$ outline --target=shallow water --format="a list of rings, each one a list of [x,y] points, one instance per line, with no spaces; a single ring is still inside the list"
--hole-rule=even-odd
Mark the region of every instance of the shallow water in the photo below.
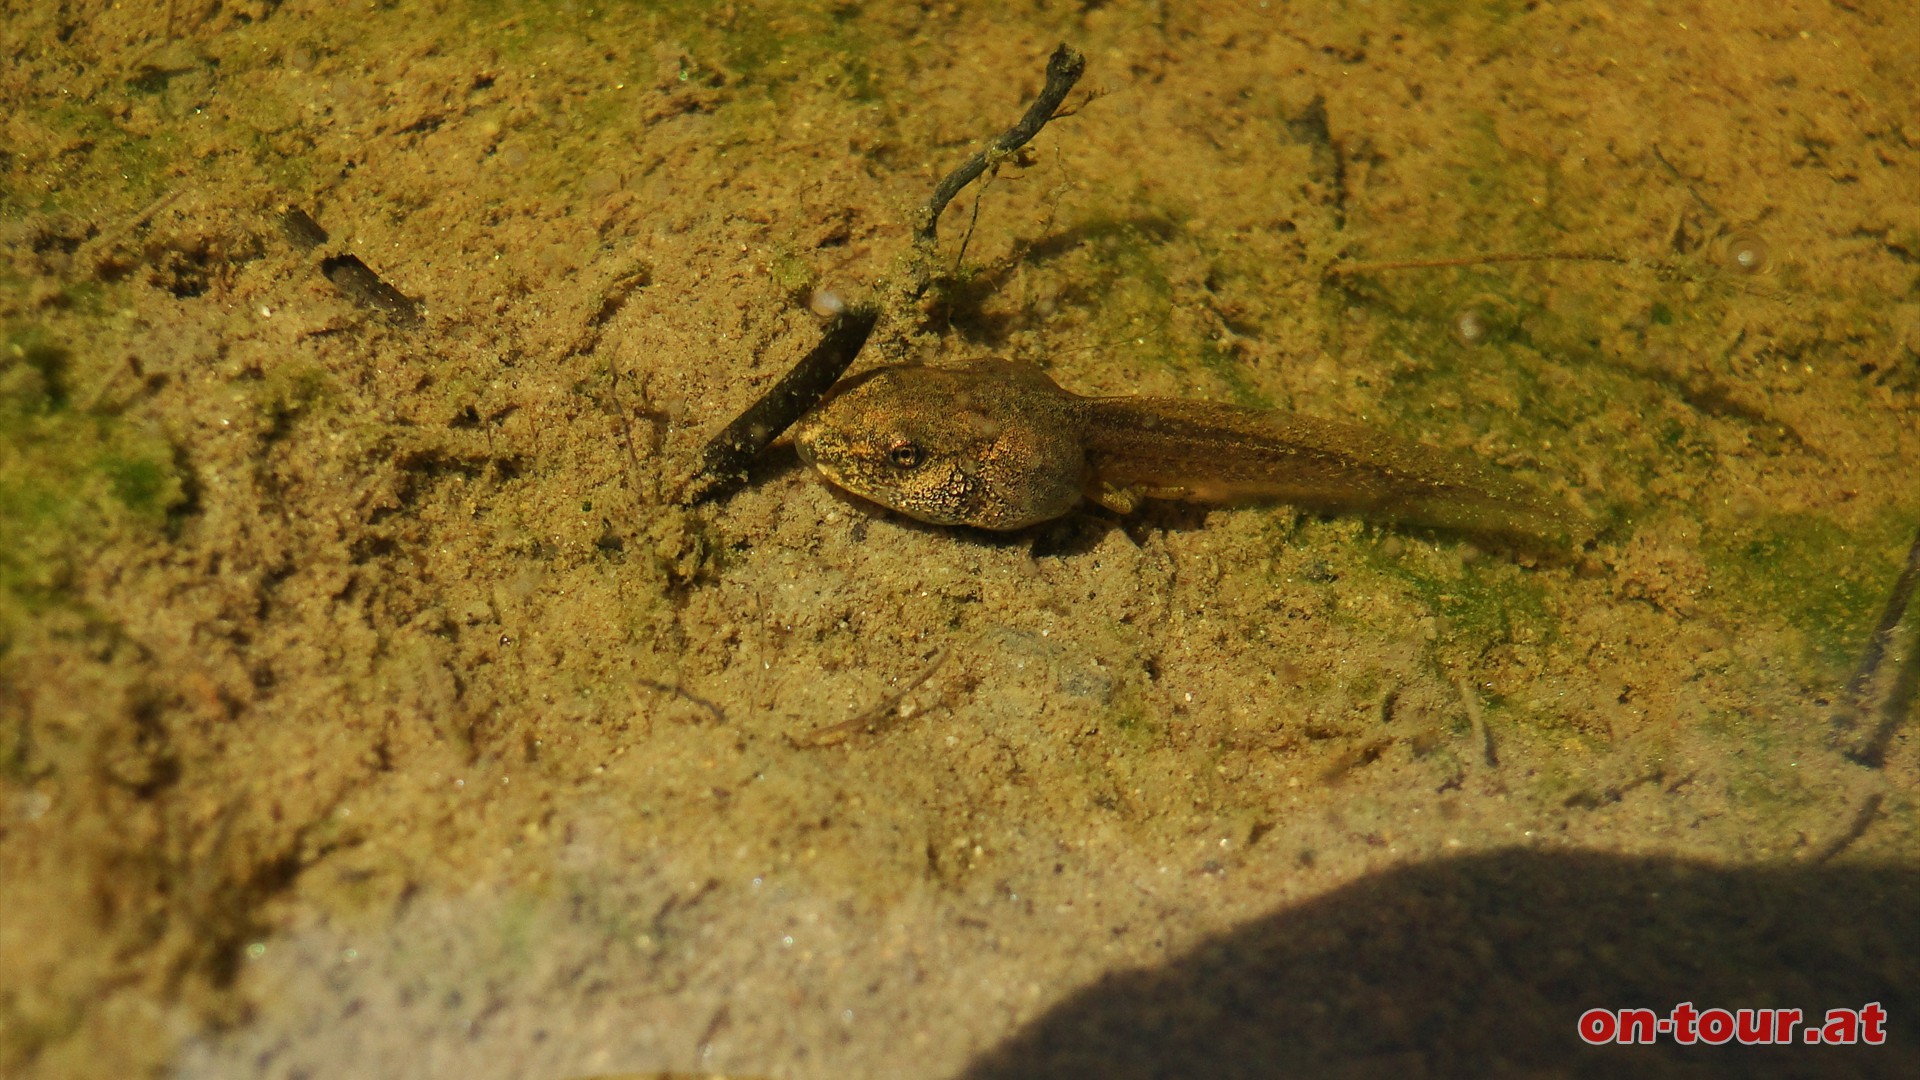
[[[0,177],[0,935],[0,1074],[577,1076],[658,1070],[776,1076],[1250,1074],[1283,1057],[1304,1073],[1739,1072],[1786,1059],[1668,1048],[1585,1049],[1574,1026],[1585,1007],[1887,1006],[1892,1044],[1871,1060],[1807,1048],[1793,1069],[1909,1074],[1916,1046],[1914,618],[1856,681],[1920,523],[1920,203],[1920,27],[1897,5],[1706,4],[1674,14],[1499,3],[1059,6],[182,4],[8,11]],[[907,251],[912,212],[941,173],[1019,114],[1058,40],[1090,58],[1073,110],[947,212],[944,289],[885,320],[861,360],[1030,359],[1076,393],[1200,396],[1367,423],[1494,462],[1601,523],[1591,546],[1557,560],[1286,507],[1088,512],[1008,537],[927,527],[837,495],[777,447],[737,496],[690,511],[672,502],[703,444],[818,339],[815,290],[863,299]],[[810,748],[808,734],[864,714],[925,675],[868,733]]]

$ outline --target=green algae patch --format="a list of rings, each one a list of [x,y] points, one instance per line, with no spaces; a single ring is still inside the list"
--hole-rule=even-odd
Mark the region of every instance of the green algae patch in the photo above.
[[[1714,592],[1747,613],[1781,620],[1803,634],[1810,657],[1830,675],[1837,675],[1855,664],[1900,569],[1901,557],[1919,522],[1911,515],[1886,514],[1858,531],[1815,513],[1769,514],[1746,524],[1709,531],[1701,545],[1708,558]]]
[[[664,29],[679,35],[693,45],[715,54],[726,67],[750,81],[775,85],[805,81],[839,82],[864,101],[876,98],[871,71],[866,57],[871,48],[868,29],[875,20],[859,17],[857,8],[837,3],[774,6],[726,5],[718,8],[701,0],[679,0],[654,7]]]
[[[1428,559],[1390,558],[1378,553],[1372,561],[1375,570],[1408,586],[1441,622],[1437,629],[1446,641],[1480,647],[1517,640],[1544,641],[1555,633],[1559,622],[1547,608],[1545,589],[1526,572],[1510,563],[1487,558],[1466,563],[1453,553],[1434,552]]]
[[[91,541],[120,529],[162,530],[170,513],[188,501],[187,483],[174,461],[173,448],[161,437],[113,415],[75,407],[68,378],[72,355],[33,329],[18,329],[0,339],[0,630],[24,609],[31,612],[58,596],[70,576],[74,553]]]
[[[1146,203],[1133,215],[1098,215],[1082,221],[1067,231],[1074,244],[1055,303],[1065,309],[1084,309],[1091,331],[1108,339],[1106,346],[1132,346],[1151,364],[1209,389],[1200,395],[1254,408],[1273,408],[1276,402],[1260,386],[1245,361],[1208,332],[1207,324],[1183,317],[1183,274],[1178,265],[1189,253],[1170,249],[1170,245],[1192,243],[1183,233],[1185,213]]]
[[[1516,0],[1409,0],[1398,5],[1402,25],[1416,26],[1430,32],[1451,31],[1462,29],[1481,31],[1496,27],[1504,27],[1530,10],[1531,6]]]
[[[1213,376],[1226,391],[1228,397],[1233,403],[1248,407],[1268,409],[1275,408],[1272,399],[1260,390],[1248,376],[1246,368],[1230,353],[1213,340],[1204,340],[1198,344],[1194,354],[1199,365]]]
[[[0,209],[12,214],[20,211],[59,212],[91,212],[95,207],[78,192],[112,191],[134,205],[151,197],[161,189],[170,168],[187,153],[178,136],[166,132],[149,136],[133,135],[115,121],[106,106],[64,102],[51,109],[24,115],[19,124],[27,134],[11,149],[22,158],[48,160],[49,166],[29,181],[0,180]],[[0,179],[9,175],[0,169]]]
[[[869,59],[875,19],[861,17],[858,7],[838,3],[759,5],[716,5],[704,0],[668,0],[664,3],[607,5],[588,9],[486,2],[469,7],[470,30],[511,58],[539,57],[546,50],[563,49],[573,52],[595,47],[631,53],[637,30],[686,49],[679,78],[689,82],[709,81],[722,69],[734,80],[774,88],[785,86],[806,90],[837,85],[859,100],[877,100]]]
[[[1106,712],[1100,730],[1113,736],[1103,741],[1110,751],[1126,750],[1131,753],[1142,753],[1158,748],[1165,736],[1165,722],[1158,718],[1138,686],[1129,681],[1121,684]]]
[[[1064,284],[1054,301],[1062,309],[1085,309],[1104,333],[1146,337],[1150,328],[1157,333],[1172,303],[1174,291],[1169,271],[1162,263],[1162,247],[1176,228],[1169,219],[1156,215],[1124,216],[1096,215],[1076,223],[1064,235],[1068,238],[1040,246],[1027,257],[1035,262],[1062,256]]]
[[[1399,357],[1392,381],[1382,393],[1382,403],[1394,412],[1410,416],[1439,408],[1478,428],[1515,416],[1538,417],[1552,405],[1539,373],[1544,359],[1528,338],[1539,324],[1543,309],[1516,282],[1484,269],[1436,274],[1421,272],[1387,281],[1348,281],[1332,299],[1337,305],[1357,307],[1380,317],[1371,350]],[[1565,414],[1563,402],[1552,412]]]

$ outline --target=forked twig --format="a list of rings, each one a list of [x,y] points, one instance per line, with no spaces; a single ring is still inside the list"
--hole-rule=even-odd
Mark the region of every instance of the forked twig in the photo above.
[[[857,733],[875,734],[898,719],[897,710],[902,701],[927,681],[944,663],[951,652],[951,648],[943,648],[927,667],[888,697],[850,720],[827,726],[799,736],[789,735],[790,740],[798,748],[817,748],[839,744]]]
[[[877,309],[857,306],[837,316],[818,345],[765,394],[704,446],[697,470],[683,487],[679,501],[687,506],[726,494],[745,482],[747,465],[816,404],[852,364],[880,317]],[[1085,69],[1085,56],[1062,43],[1048,59],[1045,86],[1019,122],[987,144],[940,181],[929,200],[916,214],[914,253],[901,292],[911,299],[922,295],[930,285],[938,221],[946,206],[965,186],[1031,140],[1051,120]]]

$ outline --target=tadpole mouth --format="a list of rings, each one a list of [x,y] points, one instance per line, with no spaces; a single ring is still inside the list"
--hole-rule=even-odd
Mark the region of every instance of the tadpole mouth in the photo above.
[[[810,413],[795,424],[793,431],[793,444],[798,455],[807,465],[817,467],[815,456],[815,441],[820,431],[816,413]]]

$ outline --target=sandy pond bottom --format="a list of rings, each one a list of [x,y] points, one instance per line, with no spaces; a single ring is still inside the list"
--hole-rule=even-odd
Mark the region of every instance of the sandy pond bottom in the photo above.
[[[1526,3],[339,5],[183,2],[170,5],[12,4],[0,30],[0,850],[0,1074],[11,1076],[1198,1076],[1920,1075],[1920,754],[1911,738],[1920,660],[1911,618],[1874,636],[1920,521],[1920,204],[1920,39],[1902,4],[1705,4],[1673,14]],[[1060,39],[1087,52],[1086,99],[948,214],[943,287],[888,314],[861,363],[1002,355],[1035,362],[1073,391],[1199,396],[1369,423],[1494,462],[1592,518],[1597,540],[1554,557],[1282,507],[1087,512],[1010,536],[928,528],[833,493],[777,447],[737,496],[692,510],[674,501],[701,445],[817,340],[816,289],[858,300],[894,267],[936,175],[1020,111]],[[1585,1047],[1575,1023],[1587,1008],[1856,1008],[1877,1000],[1888,1013],[1885,1047]],[[806,737],[899,696],[872,731],[820,748]],[[1503,253],[1596,257],[1390,268],[1382,264]]]

